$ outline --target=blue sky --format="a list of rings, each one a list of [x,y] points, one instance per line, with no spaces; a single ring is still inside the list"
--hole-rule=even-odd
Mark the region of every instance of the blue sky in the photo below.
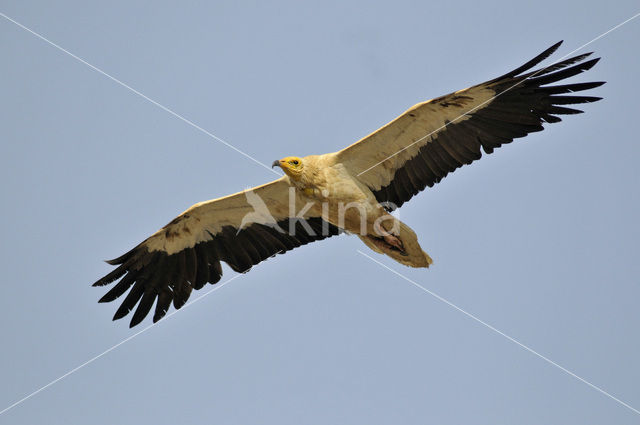
[[[23,424],[41,423],[410,424],[564,424],[638,423],[639,415],[359,254],[363,246],[357,238],[342,236],[307,246],[266,262],[1,415],[0,423]],[[636,2],[536,2],[535,6],[508,2],[224,2],[2,2],[0,11],[266,164],[284,156],[335,152],[388,122],[413,104],[490,79],[516,67],[560,39],[566,40],[556,57],[567,54],[640,11]],[[272,173],[0,16],[2,142],[0,146],[1,244],[3,345],[0,351],[0,411],[141,330],[110,319],[118,305],[95,302],[106,291],[89,286],[111,268],[100,260],[119,256],[193,203],[234,192],[271,180]],[[408,269],[373,253],[376,259],[635,408],[640,410],[639,274],[640,211],[637,131],[640,17],[589,45],[603,61],[577,81],[608,81],[592,93],[605,100],[584,106],[585,114],[570,117],[459,170],[402,207],[399,216],[413,228],[436,264],[429,271]],[[236,275],[227,267],[223,281]]]

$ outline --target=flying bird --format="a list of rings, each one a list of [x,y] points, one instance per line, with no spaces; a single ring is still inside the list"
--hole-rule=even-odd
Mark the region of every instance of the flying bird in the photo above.
[[[576,56],[533,71],[529,71],[557,50],[559,42],[518,68],[492,80],[417,104],[386,125],[341,151],[326,154],[301,157],[290,156],[273,162],[285,172],[283,177],[257,187],[224,197],[195,204],[127,253],[107,263],[118,267],[93,284],[101,287],[120,279],[98,302],[112,302],[129,291],[114,315],[113,320],[122,318],[135,308],[130,327],[140,323],[155,305],[154,322],[162,318],[172,303],[177,310],[185,304],[193,289],[200,289],[207,283],[216,284],[222,277],[221,261],[235,271],[243,273],[262,261],[305,244],[343,233],[355,234],[373,251],[387,255],[401,264],[413,267],[428,267],[433,261],[422,249],[413,230],[389,214],[419,192],[439,182],[449,173],[480,158],[512,140],[543,129],[543,124],[562,121],[558,116],[583,112],[566,106],[597,101],[602,98],[573,94],[600,86],[605,82],[554,84],[592,68],[600,58],[585,60],[591,53]]]

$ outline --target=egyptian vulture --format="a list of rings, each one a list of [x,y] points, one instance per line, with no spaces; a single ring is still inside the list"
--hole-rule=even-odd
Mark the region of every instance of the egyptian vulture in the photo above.
[[[291,156],[273,162],[286,173],[279,179],[236,194],[195,204],[127,253],[107,263],[118,267],[96,282],[93,286],[103,286],[120,279],[98,302],[111,302],[129,291],[112,319],[120,319],[136,308],[130,323],[131,328],[141,322],[155,304],[154,323],[162,318],[172,303],[177,310],[184,305],[193,289],[200,289],[207,283],[216,284],[222,277],[221,261],[227,263],[232,270],[243,273],[262,261],[305,244],[343,233],[355,234],[370,248],[407,266],[428,267],[433,260],[420,248],[415,232],[389,214],[422,190],[439,182],[450,172],[481,157],[481,149],[487,154],[512,140],[543,129],[543,123],[561,122],[559,115],[582,113],[565,105],[594,102],[602,98],[573,94],[600,86],[605,82],[554,84],[592,68],[599,59],[585,60],[590,53],[563,60],[535,71],[528,71],[549,56],[560,46],[559,42],[518,68],[492,80],[417,104],[391,122],[352,145],[338,152],[302,157]]]

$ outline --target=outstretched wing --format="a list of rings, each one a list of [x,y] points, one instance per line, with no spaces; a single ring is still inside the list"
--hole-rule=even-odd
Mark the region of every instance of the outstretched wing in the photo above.
[[[478,85],[415,105],[395,120],[356,143],[336,153],[336,161],[344,164],[350,172],[371,189],[379,202],[398,207],[427,186],[431,187],[452,171],[481,157],[481,146],[486,154],[518,137],[523,137],[532,132],[544,130],[542,124],[562,121],[557,115],[574,114],[583,112],[563,105],[594,102],[602,98],[587,96],[564,95],[597,87],[605,82],[578,83],[563,85],[548,85],[576,75],[593,67],[599,59],[584,61],[591,53],[576,56],[532,72],[524,73],[552,54],[560,46],[559,42],[525,64],[502,76]]]
[[[240,193],[194,205],[130,251],[108,263],[119,267],[96,282],[93,286],[103,286],[120,279],[98,302],[111,302],[130,290],[114,316],[114,320],[124,317],[138,304],[130,323],[131,328],[142,321],[155,303],[154,323],[162,318],[172,303],[176,309],[184,305],[193,289],[200,289],[208,282],[214,284],[220,280],[222,274],[221,261],[225,262],[235,271],[245,273],[254,265],[275,255],[308,243],[338,234],[340,230],[311,211],[301,217],[290,217],[289,196],[294,196],[299,209],[305,204],[296,192],[290,192],[288,178],[284,177],[270,183]]]

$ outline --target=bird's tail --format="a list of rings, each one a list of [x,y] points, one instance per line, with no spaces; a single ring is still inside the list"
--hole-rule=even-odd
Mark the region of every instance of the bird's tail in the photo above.
[[[415,232],[407,225],[398,220],[397,222],[399,230],[395,236],[401,240],[402,250],[386,242],[380,237],[372,235],[358,235],[363,242],[371,249],[376,252],[387,255],[396,261],[404,265],[417,268],[421,267],[428,268],[433,262],[430,256],[424,252],[418,242]]]

